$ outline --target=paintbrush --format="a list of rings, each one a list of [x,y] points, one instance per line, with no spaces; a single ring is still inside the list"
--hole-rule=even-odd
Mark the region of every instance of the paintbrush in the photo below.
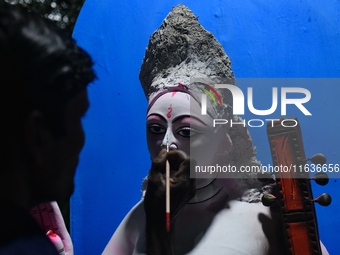
[[[169,232],[170,230],[170,165],[168,160],[166,160],[166,184],[165,182],[166,188],[166,231]],[[167,137],[167,142],[166,149],[168,153],[169,151],[169,143],[168,134]]]

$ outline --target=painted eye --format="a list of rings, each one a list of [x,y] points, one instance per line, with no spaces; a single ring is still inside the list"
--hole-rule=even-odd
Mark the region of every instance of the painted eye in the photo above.
[[[195,135],[197,133],[193,131],[194,130],[189,127],[184,127],[182,128],[181,129],[177,131],[177,135],[178,134],[183,137],[188,138],[189,138]]]
[[[156,134],[163,134],[167,131],[166,130],[163,126],[156,124],[150,124],[152,125],[148,125],[148,128],[151,133]]]

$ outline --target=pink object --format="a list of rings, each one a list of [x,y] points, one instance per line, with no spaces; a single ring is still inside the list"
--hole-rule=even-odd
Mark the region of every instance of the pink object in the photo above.
[[[46,234],[49,238],[50,240],[54,245],[58,251],[60,255],[66,255],[63,243],[60,237],[51,230],[49,230]]]

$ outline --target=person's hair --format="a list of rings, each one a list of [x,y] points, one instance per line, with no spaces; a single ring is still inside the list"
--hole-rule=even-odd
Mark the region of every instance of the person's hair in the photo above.
[[[14,134],[21,125],[22,121],[27,114],[35,110],[39,110],[43,113],[47,123],[56,137],[63,135],[63,109],[67,101],[85,89],[87,85],[95,79],[95,74],[93,68],[93,62],[90,56],[81,48],[76,43],[66,32],[60,30],[48,20],[35,13],[29,11],[18,5],[13,5],[0,0],[0,84],[1,88],[0,111],[2,119],[2,127],[6,130],[0,141],[3,147],[10,134]]]

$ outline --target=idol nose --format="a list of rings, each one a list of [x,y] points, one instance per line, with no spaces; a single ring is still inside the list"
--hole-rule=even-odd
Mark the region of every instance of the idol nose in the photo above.
[[[176,144],[175,143],[171,143],[173,144],[170,144],[169,148],[170,152],[172,150],[177,150],[178,148]]]
[[[166,149],[170,151],[172,150],[176,150],[178,149],[177,142],[175,137],[170,129],[168,129],[165,135],[161,144],[161,148],[164,149]]]
[[[162,143],[161,146],[162,149],[168,149],[170,151],[179,149],[178,148],[178,147],[176,143],[173,143],[169,144],[169,148],[167,148],[167,145]]]

